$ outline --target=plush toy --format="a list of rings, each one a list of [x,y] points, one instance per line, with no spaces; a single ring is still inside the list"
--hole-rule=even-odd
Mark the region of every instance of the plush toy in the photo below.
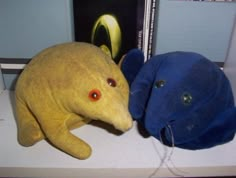
[[[225,143],[233,139],[236,131],[236,109],[234,105],[234,99],[230,83],[220,68],[200,54],[188,52],[173,52],[154,56],[144,64],[141,51],[137,50],[131,50],[123,60],[121,67],[126,77],[131,85],[130,94],[129,109],[132,117],[145,127],[148,133],[156,138],[166,145],[171,146],[194,150],[208,148]]]
[[[100,120],[113,125],[117,130],[126,131],[132,127],[132,119],[128,111],[128,103],[129,89],[128,84],[118,66],[114,63],[112,59],[98,48],[93,45],[85,43],[72,42],[54,46],[44,50],[34,57],[30,63],[26,67],[18,79],[15,92],[16,98],[16,109],[18,128],[18,137],[19,143],[25,146],[30,146],[45,138],[56,147],[74,157],[81,159],[85,159],[89,157],[91,153],[91,149],[89,145],[69,132],[72,129],[77,128],[87,123],[93,119]]]

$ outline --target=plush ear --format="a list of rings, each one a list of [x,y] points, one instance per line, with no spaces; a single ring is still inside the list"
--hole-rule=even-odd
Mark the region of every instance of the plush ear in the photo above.
[[[123,73],[129,84],[130,86],[139,71],[143,65],[144,63],[144,56],[142,51],[138,49],[132,49],[120,60],[119,65]]]
[[[152,90],[153,86],[156,76],[156,72],[159,68],[160,65],[163,58],[163,57],[158,58],[158,56],[155,56],[146,62],[140,70],[131,85],[130,90],[129,109],[132,116],[135,120],[142,122],[144,121],[145,113],[147,108],[147,104],[148,104],[151,97]]]

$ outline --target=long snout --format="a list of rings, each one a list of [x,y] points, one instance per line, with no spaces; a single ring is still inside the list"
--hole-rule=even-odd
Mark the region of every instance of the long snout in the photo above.
[[[124,112],[126,113],[120,113],[119,116],[114,116],[111,122],[112,125],[117,129],[123,132],[125,132],[132,128],[133,124],[133,120],[129,112]]]

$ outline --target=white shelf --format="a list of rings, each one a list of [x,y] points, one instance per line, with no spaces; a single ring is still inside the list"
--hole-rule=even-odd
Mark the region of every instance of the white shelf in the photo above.
[[[133,128],[126,133],[119,136],[109,132],[105,129],[91,125],[87,125],[73,131],[73,133],[86,141],[92,146],[93,150],[92,156],[86,160],[78,160],[58,150],[50,145],[46,141],[42,141],[33,146],[28,148],[20,146],[17,142],[17,134],[16,123],[14,117],[14,106],[13,101],[14,93],[5,90],[0,96],[0,177],[5,176],[18,177],[16,176],[31,177],[48,177],[53,176],[60,177],[101,177],[105,178],[112,177],[133,177],[138,178],[150,176],[157,167],[160,167],[157,172],[155,177],[169,176],[170,177],[180,175],[189,177],[194,176],[199,176],[236,175],[236,139],[226,144],[209,149],[198,151],[191,151],[175,148],[174,149],[165,147],[157,140],[153,138],[143,138],[138,132],[135,124]],[[165,163],[160,168],[161,160],[166,155],[170,155],[172,150],[173,153],[169,160],[167,157]]]

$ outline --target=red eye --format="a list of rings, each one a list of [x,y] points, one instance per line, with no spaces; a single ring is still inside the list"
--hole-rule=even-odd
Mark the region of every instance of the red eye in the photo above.
[[[110,78],[108,78],[107,81],[108,84],[113,87],[116,87],[116,81],[114,79]]]
[[[88,96],[91,101],[95,101],[99,100],[101,96],[101,92],[97,89],[94,89],[90,91]]]

